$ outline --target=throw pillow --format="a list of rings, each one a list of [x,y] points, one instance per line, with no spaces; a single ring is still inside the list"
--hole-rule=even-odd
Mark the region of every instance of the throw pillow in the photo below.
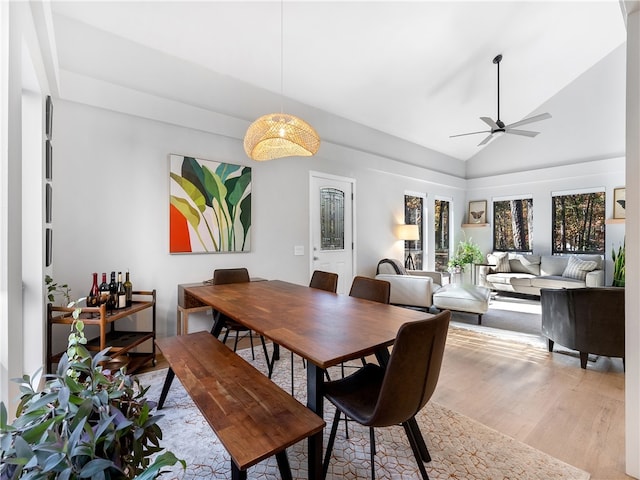
[[[597,267],[597,263],[594,261],[585,261],[580,259],[576,257],[570,257],[566,267],[562,275],[564,277],[576,279],[581,280],[585,280],[588,272],[593,271]]]
[[[497,273],[507,273],[511,272],[509,260],[508,253],[504,252],[497,252],[493,254],[496,264],[496,266],[492,269]]]

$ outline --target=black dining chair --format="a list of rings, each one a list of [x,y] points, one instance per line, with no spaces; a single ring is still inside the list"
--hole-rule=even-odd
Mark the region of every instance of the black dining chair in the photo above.
[[[225,344],[229,336],[230,332],[235,332],[234,353],[237,349],[240,333],[243,332],[249,337],[251,347],[252,359],[255,360],[253,337],[253,332],[248,328],[220,312],[214,310],[214,324],[211,331],[213,334],[213,330],[218,322],[223,322],[223,328],[225,328],[225,334],[222,341]],[[230,268],[228,269],[216,269],[213,274],[212,284],[216,285],[251,282],[247,268]],[[260,338],[268,367],[271,365],[267,351],[266,344],[263,336],[261,334]]]
[[[385,427],[399,424],[403,426],[423,479],[429,480],[422,458],[430,461],[429,455],[414,417],[430,399],[436,387],[441,367],[450,317],[450,312],[446,310],[428,319],[406,323],[398,331],[392,352],[386,366],[368,364],[346,378],[326,383],[324,387],[326,397],[336,408],[335,414],[322,469],[326,475],[328,468],[340,418],[342,414],[362,425],[369,427],[371,444],[371,478],[375,480],[375,469],[374,465],[375,449],[374,427]],[[421,445],[424,449],[424,455],[420,451]]]

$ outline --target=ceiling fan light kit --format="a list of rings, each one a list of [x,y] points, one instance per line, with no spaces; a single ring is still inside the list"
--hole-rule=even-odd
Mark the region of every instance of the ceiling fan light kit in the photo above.
[[[490,130],[486,130],[455,135],[451,135],[450,138],[479,134],[484,133],[490,134],[482,140],[477,146],[485,145],[498,136],[506,134],[513,134],[522,136],[533,137],[537,136],[540,132],[518,129],[514,128],[524,125],[551,118],[550,113],[545,113],[526,118],[506,126],[500,118],[500,63],[504,57],[500,54],[493,58],[493,62],[497,67],[497,118],[495,121],[489,117],[480,117],[480,119],[490,127]]]

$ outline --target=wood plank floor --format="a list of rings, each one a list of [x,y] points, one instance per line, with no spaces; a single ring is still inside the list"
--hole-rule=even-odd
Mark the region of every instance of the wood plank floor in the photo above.
[[[564,353],[548,353],[542,349],[520,345],[472,332],[462,332],[458,329],[450,331],[440,378],[433,400],[529,445],[590,473],[592,480],[612,480],[633,478],[625,475],[624,414],[624,377],[622,360],[600,357],[595,363],[589,362],[587,370],[580,369],[579,357]]]
[[[632,479],[624,473],[624,374],[621,360],[601,357],[595,363],[589,362],[588,370],[581,370],[577,356],[557,352],[550,354],[543,350],[459,329],[451,329],[449,335],[440,378],[433,400],[492,428],[590,473],[592,480],[613,480]],[[167,367],[166,363],[159,357],[156,368]],[[249,347],[248,340],[241,340],[239,348]]]

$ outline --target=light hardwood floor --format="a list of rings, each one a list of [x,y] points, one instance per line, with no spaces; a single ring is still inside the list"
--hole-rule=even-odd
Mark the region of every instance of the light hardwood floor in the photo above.
[[[591,480],[611,480],[632,479],[624,473],[624,374],[621,360],[601,357],[594,363],[590,361],[587,370],[581,370],[578,356],[555,352],[551,354],[542,349],[458,329],[451,328],[449,334],[440,378],[433,400],[449,408],[585,471],[591,473]],[[239,348],[249,347],[247,339],[240,341]],[[160,356],[156,368],[167,367]]]
[[[433,400],[531,446],[590,473],[592,480],[609,480],[633,478],[624,474],[624,377],[622,360],[600,357],[595,363],[589,362],[587,370],[581,370],[578,357],[565,353],[549,353],[544,350],[471,332],[450,329],[441,375]]]

